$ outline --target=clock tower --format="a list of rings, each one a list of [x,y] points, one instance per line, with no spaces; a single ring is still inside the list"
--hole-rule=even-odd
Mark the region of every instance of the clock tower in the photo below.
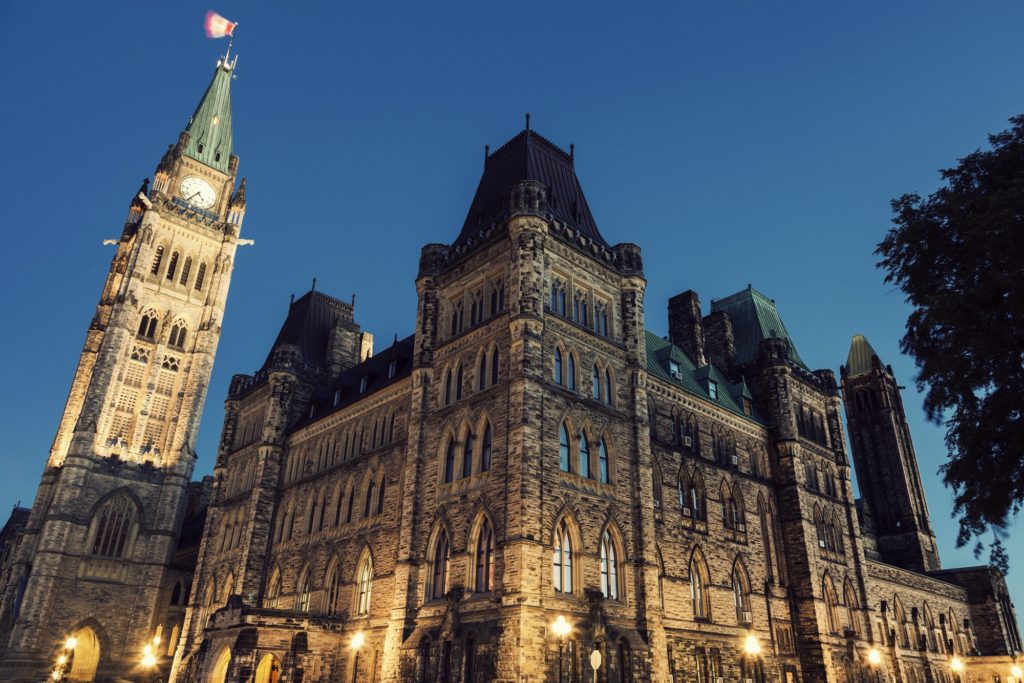
[[[131,677],[146,643],[161,635],[157,653],[173,652],[176,624],[169,606],[184,604],[188,593],[187,575],[176,571],[173,561],[187,507],[196,454],[195,443],[217,346],[245,205],[245,180],[236,186],[238,159],[232,148],[231,86],[235,64],[226,56],[217,62],[213,78],[185,129],[159,162],[151,186],[147,180],[134,196],[92,320],[24,534],[17,549],[11,578],[0,597],[0,680],[42,680],[60,655],[66,655],[65,678],[84,681]]]

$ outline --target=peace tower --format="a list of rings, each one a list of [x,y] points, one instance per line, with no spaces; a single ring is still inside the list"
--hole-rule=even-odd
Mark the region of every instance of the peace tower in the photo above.
[[[69,635],[74,637],[66,673],[71,680],[125,677],[137,664],[144,642],[160,634],[165,648],[177,636],[178,624],[164,623],[170,602],[184,603],[189,574],[175,571],[173,561],[189,499],[198,428],[219,338],[238,238],[245,210],[245,179],[236,187],[238,160],[232,149],[231,84],[235,63],[226,56],[218,61],[213,78],[184,131],[159,161],[151,187],[147,178],[132,200],[80,358],[26,527],[13,560],[12,578],[0,599],[0,680],[39,680],[48,674]]]

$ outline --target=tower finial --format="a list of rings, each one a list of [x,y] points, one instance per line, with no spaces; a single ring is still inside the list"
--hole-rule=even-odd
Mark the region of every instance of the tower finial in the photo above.
[[[311,291],[316,291],[316,288],[317,278],[313,276],[312,281]]]
[[[489,156],[489,152],[490,148],[489,144],[485,144],[485,153],[484,157],[485,165],[487,160]]]
[[[525,129],[526,131],[530,131],[530,124],[531,116],[529,112],[528,111],[525,115]]]

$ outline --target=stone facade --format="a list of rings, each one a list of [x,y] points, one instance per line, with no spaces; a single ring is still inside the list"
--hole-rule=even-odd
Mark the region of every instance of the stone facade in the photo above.
[[[463,229],[451,244],[427,244],[421,252],[415,332],[378,352],[356,320],[355,305],[314,290],[295,300],[261,368],[231,380],[213,478],[192,484],[195,434],[217,342],[245,203],[244,180],[234,193],[238,157],[230,156],[230,64],[223,62],[191,123],[132,206],[34,506],[2,567],[3,680],[37,680],[48,672],[66,634],[80,637],[66,674],[73,680],[139,679],[142,648],[160,634],[156,666],[174,681],[221,682],[397,681],[443,683],[591,680],[590,656],[601,653],[596,681],[682,683],[896,680],[907,683],[954,680],[954,660],[979,674],[1007,679],[1022,646],[1002,575],[988,567],[940,570],[895,379],[861,346],[842,371],[854,465],[885,468],[885,478],[867,478],[862,502],[853,498],[840,388],[832,371],[806,368],[772,301],[751,287],[713,302],[706,316],[697,294],[687,290],[668,301],[668,339],[646,329],[642,251],[634,244],[608,245],[596,227],[568,154],[528,128],[489,156]]]
[[[931,537],[922,497],[913,501],[923,535],[879,538],[860,522],[887,491],[909,491],[917,462],[899,420],[865,427],[900,444],[877,455],[913,473],[876,484],[863,503],[853,498],[839,387],[833,372],[805,367],[772,301],[751,288],[714,302],[707,316],[693,291],[671,299],[668,340],[645,330],[643,268],[637,245],[607,245],[594,225],[575,175],[571,156],[528,129],[489,156],[463,231],[453,243],[425,245],[416,282],[419,298],[414,334],[368,358],[353,306],[314,290],[294,302],[262,369],[232,381],[195,586],[173,672],[176,681],[521,681],[590,680],[590,652],[601,651],[600,682],[854,681],[877,671],[867,658],[876,649],[885,681],[950,681],[952,656],[1005,678],[1021,644],[1001,575],[988,568],[941,571],[898,543],[919,544]],[[562,642],[551,627],[560,615],[572,629]],[[864,435],[856,417],[850,424],[856,445]]]
[[[223,60],[191,122],[158,165],[152,188],[147,181],[133,198],[80,359],[29,517],[5,566],[0,606],[0,680],[39,680],[48,677],[60,655],[68,658],[58,672],[73,680],[110,680],[138,675],[144,646],[159,636],[158,652],[166,652],[180,631],[197,548],[186,532],[201,523],[206,498],[202,483],[190,484],[196,459],[195,441],[220,332],[244,206],[244,184],[235,192],[238,158],[231,154],[229,89],[233,64]],[[214,159],[213,166],[199,160],[207,155]]]

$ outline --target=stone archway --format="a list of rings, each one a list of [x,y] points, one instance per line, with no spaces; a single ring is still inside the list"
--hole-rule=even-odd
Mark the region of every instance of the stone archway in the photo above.
[[[255,683],[278,683],[281,675],[281,667],[280,660],[273,654],[268,653],[262,657],[257,667],[255,677]]]
[[[100,643],[96,632],[89,626],[82,626],[71,635],[75,640],[75,645],[70,660],[71,666],[66,678],[71,681],[91,682],[95,680],[100,657]]]
[[[225,646],[220,652],[214,665],[211,669],[207,679],[207,683],[225,683],[231,660],[231,652],[229,647]]]

